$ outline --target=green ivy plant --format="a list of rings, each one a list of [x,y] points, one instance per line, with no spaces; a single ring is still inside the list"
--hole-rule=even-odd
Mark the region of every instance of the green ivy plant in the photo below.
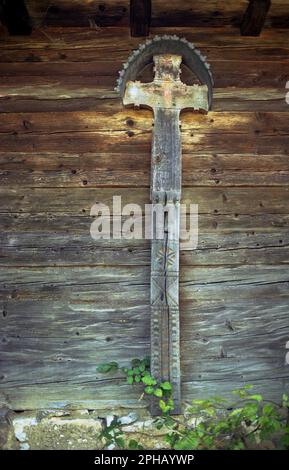
[[[196,449],[221,449],[236,450],[271,447],[284,449],[289,447],[289,403],[287,394],[283,395],[281,404],[263,399],[262,395],[251,393],[252,385],[246,385],[242,389],[233,391],[234,401],[219,397],[206,400],[193,400],[187,411],[187,415],[182,422],[175,423],[172,427],[172,431],[167,434],[166,439],[173,449],[187,450]]]
[[[167,414],[174,409],[174,405],[172,397],[172,386],[169,381],[158,382],[150,373],[150,357],[146,357],[142,359],[133,359],[129,367],[120,367],[117,362],[113,362],[102,364],[97,367],[97,371],[100,373],[105,373],[122,372],[126,379],[127,383],[131,385],[136,384],[143,384],[143,392],[142,397],[146,396],[155,397],[158,399],[158,404],[160,409],[163,414]]]
[[[143,359],[133,359],[129,367],[120,367],[117,362],[112,362],[98,366],[97,371],[103,373],[121,372],[126,378],[127,383],[132,385],[139,384],[143,385],[142,398],[154,396],[157,400],[160,410],[160,416],[153,421],[155,428],[164,430],[164,439],[169,444],[171,449],[182,450],[209,449],[225,449],[236,450],[271,447],[281,449],[289,449],[289,399],[285,393],[280,404],[269,400],[265,400],[262,395],[252,393],[252,385],[247,385],[240,389],[232,391],[232,399],[230,400],[220,397],[202,400],[193,400],[185,411],[184,415],[171,417],[170,413],[174,408],[172,396],[172,385],[168,382],[158,382],[150,373],[150,362],[149,357]],[[117,417],[112,422],[102,433],[106,446],[113,446],[120,449],[125,447],[125,441],[121,423]],[[130,440],[127,445],[128,449],[141,449],[143,448],[136,440]]]

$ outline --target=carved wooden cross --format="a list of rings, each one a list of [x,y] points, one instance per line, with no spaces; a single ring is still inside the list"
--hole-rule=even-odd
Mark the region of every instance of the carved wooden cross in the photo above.
[[[183,56],[175,53],[171,54],[167,52],[160,54],[153,54],[154,69],[155,75],[152,83],[142,83],[138,81],[127,80],[123,92],[123,105],[147,106],[154,111],[154,121],[151,169],[152,233],[151,256],[151,374],[160,381],[169,381],[173,387],[174,414],[180,413],[181,398],[180,375],[179,280],[179,240],[180,218],[181,176],[181,139],[179,115],[182,109],[187,108],[207,111],[209,107],[207,85],[197,85],[189,86],[180,81],[180,68]],[[164,223],[161,235],[157,224],[156,215],[160,204],[164,207]],[[152,401],[152,413],[157,414],[160,408]]]

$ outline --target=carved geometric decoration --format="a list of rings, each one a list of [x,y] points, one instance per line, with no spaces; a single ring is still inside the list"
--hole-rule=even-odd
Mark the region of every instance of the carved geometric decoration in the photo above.
[[[178,273],[166,275],[167,274],[151,273],[151,306],[161,306],[178,307],[179,300],[178,295],[178,286],[179,278]]]
[[[164,246],[162,246],[159,250],[157,254],[157,260],[161,266],[165,265],[167,263],[168,266],[173,266],[175,262],[176,256],[175,250],[174,250],[171,248],[168,249],[166,253],[166,251]]]

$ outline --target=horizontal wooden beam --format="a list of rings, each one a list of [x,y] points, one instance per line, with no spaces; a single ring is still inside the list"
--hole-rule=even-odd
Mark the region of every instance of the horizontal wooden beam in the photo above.
[[[135,37],[148,36],[149,34],[149,30],[151,18],[151,0],[130,0],[130,24],[131,36]]]
[[[30,35],[32,30],[31,21],[28,11],[25,4],[25,0],[1,0],[0,5],[0,17],[1,21],[7,28],[10,35]]]
[[[250,0],[246,11],[243,18],[241,25],[241,34],[245,36],[259,36],[265,23],[266,17],[271,5],[271,0]]]
[[[34,25],[40,26],[71,27],[89,27],[90,22],[94,21],[98,27],[129,27],[130,9],[130,2],[126,0],[111,0],[107,1],[89,0],[24,0]],[[192,35],[192,28],[200,28],[233,26],[232,30],[239,28],[248,2],[243,1],[229,0],[216,2],[216,0],[196,1],[190,1],[173,0],[169,2],[165,0],[158,0],[153,3],[152,12],[151,27],[155,28],[166,27],[189,27]],[[270,14],[270,26],[275,29],[280,28],[287,28],[289,17],[288,3],[284,0],[276,0]],[[151,0],[142,3],[152,3]]]

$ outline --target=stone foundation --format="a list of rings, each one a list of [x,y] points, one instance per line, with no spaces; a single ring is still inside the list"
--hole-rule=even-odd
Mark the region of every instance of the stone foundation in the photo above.
[[[163,439],[164,431],[158,431],[152,424],[153,420],[143,410],[137,413],[120,411],[113,415],[95,411],[83,410],[74,411],[58,410],[46,410],[16,413],[2,408],[0,416],[0,448],[8,450],[39,450],[43,449],[54,450],[86,450],[105,449],[105,443],[100,433],[110,424],[116,415],[119,419],[127,448],[129,440],[133,439],[146,448],[152,449],[169,448]]]

